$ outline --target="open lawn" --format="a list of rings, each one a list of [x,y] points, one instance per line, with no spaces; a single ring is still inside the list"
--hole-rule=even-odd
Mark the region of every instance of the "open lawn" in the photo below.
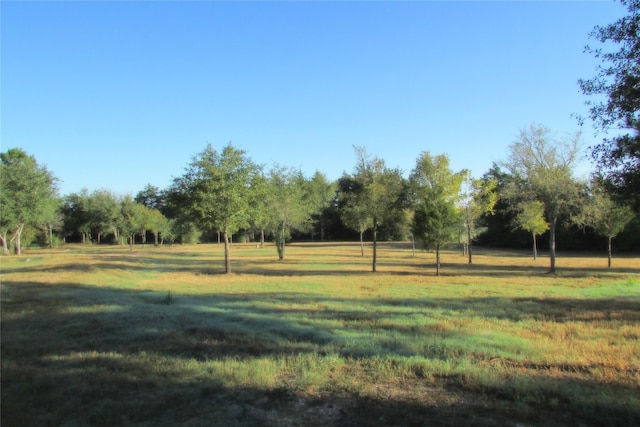
[[[558,274],[547,275],[548,259],[532,260],[528,253],[475,251],[473,266],[460,253],[444,252],[442,276],[436,278],[433,253],[411,251],[410,244],[384,243],[379,251],[378,273],[370,273],[370,252],[362,259],[356,243],[298,243],[287,247],[287,260],[278,263],[274,246],[232,245],[232,275],[223,275],[223,247],[215,245],[157,247],[69,246],[55,250],[30,251],[20,257],[1,257],[1,426],[32,426],[135,425],[146,426],[254,426],[505,425],[640,425],[640,258],[615,258],[610,271],[603,256],[558,256]]]

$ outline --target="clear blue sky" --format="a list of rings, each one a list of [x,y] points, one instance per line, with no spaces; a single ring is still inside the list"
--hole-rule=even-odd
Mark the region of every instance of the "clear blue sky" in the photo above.
[[[354,144],[409,173],[421,151],[449,154],[453,170],[467,168],[480,177],[496,161],[505,160],[505,150],[521,129],[534,122],[544,124],[560,137],[580,129],[572,114],[586,114],[584,99],[576,80],[593,76],[598,61],[582,51],[595,24],[608,24],[626,13],[622,5],[611,2],[223,2],[1,2],[2,151],[18,146],[34,156],[60,179],[60,194],[105,188],[120,194],[137,193],[148,183],[164,188],[181,175],[193,156],[210,143],[219,148],[230,142],[267,167],[275,163],[298,168],[309,176],[318,169],[333,180],[354,169]],[[582,128],[585,146],[596,141],[590,121]]]

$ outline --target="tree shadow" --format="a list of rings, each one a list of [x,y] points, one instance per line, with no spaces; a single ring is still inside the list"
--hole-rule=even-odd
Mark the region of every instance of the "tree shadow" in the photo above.
[[[610,403],[590,408],[574,403],[564,384],[568,382],[579,392],[601,388],[619,393],[638,393],[634,388],[591,380],[549,378],[534,399],[524,401],[513,393],[518,381],[527,381],[526,375],[514,372],[512,378],[486,387],[452,377],[425,381],[419,370],[405,383],[413,388],[408,397],[381,383],[379,391],[362,394],[349,390],[310,394],[285,382],[276,387],[229,385],[221,373],[210,368],[211,361],[248,361],[304,355],[325,356],[324,351],[351,360],[385,357],[451,358],[451,354],[425,349],[419,354],[407,342],[422,334],[443,338],[455,336],[461,340],[472,338],[468,331],[417,329],[410,325],[383,324],[382,319],[441,310],[470,313],[474,316],[510,320],[588,321],[614,315],[616,321],[637,325],[640,320],[640,302],[636,299],[606,299],[602,300],[513,298],[427,298],[378,300],[372,308],[356,298],[327,297],[300,293],[264,293],[252,294],[214,293],[194,296],[175,294],[171,300],[162,292],[67,284],[2,281],[2,425],[174,425],[179,424],[208,425],[510,425],[519,420],[543,424],[548,420],[540,410],[559,415],[559,424],[596,424],[613,415],[612,420],[640,421],[640,410]],[[376,345],[371,351],[351,347],[342,332],[350,329],[361,342],[369,341]],[[538,372],[563,366],[527,366],[523,368]],[[502,350],[500,343],[485,342],[487,352]],[[434,396],[448,386],[450,402]],[[383,331],[402,338],[395,342],[382,339]],[[190,374],[180,376],[181,369]]]

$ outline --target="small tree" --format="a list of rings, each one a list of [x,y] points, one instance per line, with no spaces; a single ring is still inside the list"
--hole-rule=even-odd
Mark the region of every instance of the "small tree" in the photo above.
[[[364,232],[372,227],[372,219],[368,210],[364,192],[361,183],[349,175],[344,175],[338,182],[338,199],[340,215],[340,219],[345,226],[358,232],[359,236],[361,254],[364,258],[364,242],[363,238]]]
[[[259,173],[259,167],[253,163],[243,150],[236,149],[230,143],[219,153],[209,144],[205,150],[195,157],[182,178],[182,183],[176,187],[185,189],[184,197],[188,203],[184,208],[207,229],[219,230],[223,233],[225,261],[225,273],[231,273],[230,252],[230,236],[241,228],[249,225],[251,209],[251,185],[255,175]]]
[[[515,218],[517,226],[531,233],[533,244],[533,257],[535,261],[537,258],[537,247],[536,236],[543,233],[549,229],[549,225],[544,217],[544,204],[537,200],[523,201],[519,206],[519,210]]]
[[[436,249],[436,275],[440,275],[440,250],[443,244],[450,242],[458,233],[460,221],[460,211],[458,207],[461,185],[465,172],[455,173],[450,170],[448,158],[445,154],[433,157],[427,152],[423,152],[419,157],[409,179],[412,196],[412,203],[415,209],[413,231],[416,238],[428,249]]]
[[[589,197],[582,207],[581,211],[573,218],[576,223],[584,227],[589,226],[593,228],[597,234],[607,237],[608,268],[611,268],[612,262],[612,239],[617,236],[634,217],[634,213],[630,207],[621,205],[617,203],[607,194],[604,184],[602,180],[594,180],[591,185]]]
[[[463,171],[464,176],[463,183],[464,190],[462,195],[461,206],[461,214],[464,225],[466,236],[466,244],[468,259],[468,263],[472,265],[472,241],[476,236],[479,220],[485,215],[494,213],[494,208],[498,198],[496,190],[497,184],[497,180],[487,179],[473,179],[470,175],[469,171]]]
[[[269,195],[267,201],[267,205],[269,213],[269,223],[275,237],[276,246],[280,262],[285,259],[285,252],[286,240],[292,229],[304,230],[309,226],[311,211],[310,207],[305,203],[304,197],[305,191],[303,178],[300,172],[277,165],[269,171],[267,179]]]

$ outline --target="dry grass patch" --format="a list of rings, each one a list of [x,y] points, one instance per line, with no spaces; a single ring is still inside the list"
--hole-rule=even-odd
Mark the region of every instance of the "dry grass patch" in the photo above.
[[[19,425],[546,425],[551,418],[559,425],[626,425],[640,423],[640,260],[636,257],[617,258],[613,270],[605,269],[605,260],[591,256],[560,256],[558,275],[546,274],[546,259],[533,260],[525,253],[477,251],[471,266],[460,253],[445,253],[442,277],[434,276],[434,254],[418,252],[414,258],[409,244],[381,244],[379,274],[370,273],[370,252],[364,259],[357,244],[300,243],[289,246],[285,262],[278,262],[275,248],[235,244],[232,248],[232,275],[224,275],[222,246],[212,245],[137,248],[72,246],[53,251],[33,251],[22,257],[2,257],[2,425]]]

